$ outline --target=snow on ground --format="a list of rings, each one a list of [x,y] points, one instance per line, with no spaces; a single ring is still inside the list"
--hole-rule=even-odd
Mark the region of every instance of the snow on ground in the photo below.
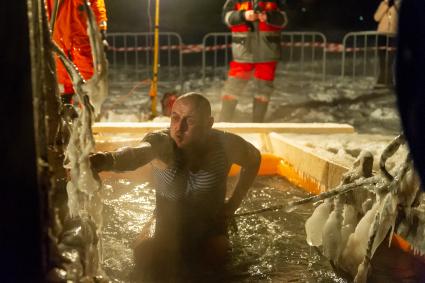
[[[337,76],[329,76],[324,80],[318,79],[311,75],[307,74],[300,75],[281,71],[276,74],[275,88],[266,118],[266,122],[320,122],[347,123],[353,125],[359,133],[397,134],[400,129],[398,113],[395,104],[395,96],[393,90],[388,88],[375,88],[374,79],[367,77],[353,81],[349,78],[342,79]],[[118,78],[110,82],[110,94],[103,106],[103,114],[102,121],[125,121],[132,122],[149,120],[151,106],[148,94],[150,84],[131,81],[122,72]],[[200,74],[194,71],[187,70],[188,74],[184,82],[160,82],[159,87],[157,110],[161,114],[160,100],[164,92],[174,91],[180,94],[192,91],[200,92],[208,97],[212,105],[213,114],[217,119],[220,108],[220,95],[224,80],[224,76],[207,77],[203,81]],[[252,95],[254,91],[252,81],[241,95],[235,116],[235,122],[250,122]]]

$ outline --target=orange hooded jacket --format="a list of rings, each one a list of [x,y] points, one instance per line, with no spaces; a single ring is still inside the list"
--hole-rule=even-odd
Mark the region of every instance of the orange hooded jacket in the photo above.
[[[84,7],[84,0],[59,0],[59,6],[54,27],[53,39],[78,68],[81,74],[85,80],[90,79],[93,74],[93,64],[89,39],[87,33],[87,16]],[[104,0],[89,0],[100,30],[107,30],[107,18]],[[60,60],[56,56],[57,75],[59,83],[64,85],[63,94],[69,94],[74,93],[71,80]],[[53,10],[54,0],[46,0],[48,14],[50,19]]]

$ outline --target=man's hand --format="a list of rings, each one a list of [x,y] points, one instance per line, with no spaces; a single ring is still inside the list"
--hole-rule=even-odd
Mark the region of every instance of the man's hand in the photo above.
[[[112,154],[103,152],[97,152],[99,153],[94,153],[89,156],[91,167],[94,172],[99,172],[110,169],[113,165],[113,158]]]
[[[255,10],[247,10],[246,12],[245,10],[244,16],[246,21],[248,21],[252,22],[258,20],[258,14],[253,11]]]
[[[233,202],[227,201],[224,205],[221,211],[218,213],[216,221],[216,225],[225,231],[227,231],[228,228],[233,218],[235,212],[239,206],[236,206]]]
[[[227,201],[224,205],[223,207],[222,216],[226,219],[230,220],[233,216],[236,210],[238,209],[239,205],[240,204],[237,204],[233,201]]]

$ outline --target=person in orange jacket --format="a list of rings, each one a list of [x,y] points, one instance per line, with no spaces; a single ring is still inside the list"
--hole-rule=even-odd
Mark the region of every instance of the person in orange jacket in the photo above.
[[[56,0],[59,1],[55,22],[52,28],[53,32],[53,39],[69,58],[77,66],[80,73],[85,80],[90,79],[94,73],[93,68],[93,62],[89,38],[87,32],[87,15],[84,6],[84,0]],[[59,84],[63,85],[63,90],[61,90],[61,99],[64,104],[72,104],[74,92],[71,79],[61,61],[56,56],[56,66],[57,76]],[[106,44],[107,16],[104,0],[88,0],[95,15],[98,26],[101,33],[104,44]],[[50,19],[54,9],[55,0],[46,0],[47,10]]]
[[[224,122],[228,122],[232,121],[236,106],[239,98],[252,76],[254,77],[255,87],[253,99],[252,122],[263,122],[273,89],[273,83],[275,76],[276,67],[281,55],[280,36],[281,30],[286,26],[287,22],[286,12],[284,12],[285,4],[285,0],[228,0],[224,3],[222,14],[223,22],[229,27],[232,32],[232,49],[233,61],[230,62],[230,68],[228,74],[228,78],[224,85],[222,93],[222,105],[219,120]]]

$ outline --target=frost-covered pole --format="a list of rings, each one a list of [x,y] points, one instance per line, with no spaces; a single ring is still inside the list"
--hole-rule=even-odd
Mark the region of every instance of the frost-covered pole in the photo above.
[[[61,148],[56,146],[56,135],[60,119],[59,112],[58,87],[56,82],[55,69],[55,65],[50,47],[50,34],[47,21],[47,17],[43,0],[27,0],[28,10],[31,63],[32,91],[35,136],[37,168],[37,175],[41,205],[40,208],[40,215],[43,225],[42,235],[44,252],[44,264],[49,264],[51,252],[53,239],[59,235],[61,225],[56,220],[56,211],[61,210],[65,203],[59,201],[65,194],[65,184],[62,179],[65,175],[65,171],[62,165],[63,152]]]

